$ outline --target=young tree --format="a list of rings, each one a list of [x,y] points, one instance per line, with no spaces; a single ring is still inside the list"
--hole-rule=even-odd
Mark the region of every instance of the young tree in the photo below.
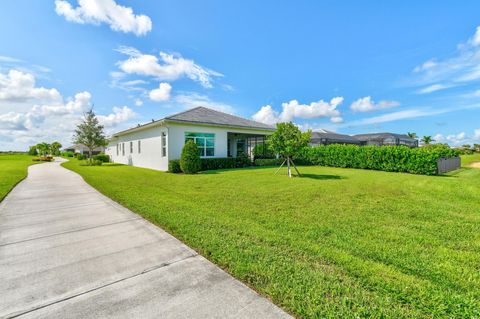
[[[30,146],[29,149],[28,153],[29,155],[34,156],[38,155],[37,145],[33,145],[35,146]]]
[[[45,156],[49,154],[51,150],[51,145],[45,142],[43,142],[38,144],[37,143],[36,147],[38,150],[40,154],[40,155]]]
[[[62,144],[56,141],[52,143],[51,146],[52,153],[55,155],[59,155],[60,151],[61,147],[62,149]]]
[[[292,160],[292,157],[299,154],[302,149],[308,145],[311,137],[311,131],[303,133],[293,123],[289,122],[287,123],[278,123],[276,131],[268,137],[268,144],[271,150],[276,154],[282,156],[285,160],[282,164],[279,169],[286,163],[288,170],[288,176],[292,178],[291,169],[291,165],[293,165],[299,176],[300,174]]]
[[[431,136],[423,136],[423,138],[421,140],[422,143],[426,145],[428,145],[435,141]]]
[[[473,145],[476,152],[480,152],[480,144],[475,144]]]
[[[413,139],[417,139],[418,137],[416,133],[412,132],[407,132],[407,136]]]
[[[85,113],[82,121],[75,130],[73,141],[77,144],[83,144],[88,148],[89,152],[89,158],[91,158],[93,150],[98,147],[107,145],[107,140],[104,131],[104,126],[100,124],[93,110],[92,109]]]

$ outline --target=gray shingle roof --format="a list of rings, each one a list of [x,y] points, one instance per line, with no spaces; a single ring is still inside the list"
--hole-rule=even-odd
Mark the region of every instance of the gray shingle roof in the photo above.
[[[179,113],[165,117],[165,121],[185,122],[189,123],[208,124],[227,126],[231,126],[248,128],[265,129],[275,129],[274,127],[269,125],[229,114],[204,107],[198,107]]]
[[[316,131],[312,132],[311,138],[311,142],[314,143],[319,143],[321,139],[327,139],[332,142],[345,143],[356,144],[360,144],[360,140],[354,137],[349,135],[341,134],[325,130],[319,130],[321,131]]]
[[[395,138],[399,138],[404,140],[408,140],[415,141],[415,139],[409,137],[408,135],[402,134],[390,133],[386,132],[384,133],[380,133],[360,134],[354,135],[357,139],[364,140],[374,140],[378,139]]]

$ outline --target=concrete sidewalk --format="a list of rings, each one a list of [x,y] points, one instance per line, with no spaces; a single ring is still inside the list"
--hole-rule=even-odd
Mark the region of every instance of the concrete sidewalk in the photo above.
[[[19,184],[0,205],[0,318],[10,318],[18,316],[24,318],[194,318],[290,318],[286,313],[235,279],[164,231],[102,195],[83,181],[80,176],[64,168],[57,162],[30,166],[28,178]]]

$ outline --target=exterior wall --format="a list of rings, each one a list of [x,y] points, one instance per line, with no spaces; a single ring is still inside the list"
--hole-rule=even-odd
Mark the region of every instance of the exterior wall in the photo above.
[[[168,141],[169,145],[168,150],[169,159],[180,159],[182,149],[185,143],[185,132],[204,133],[211,133],[215,134],[215,154],[214,158],[218,158],[227,157],[228,154],[227,149],[229,134],[227,133],[250,134],[264,135],[270,133],[268,131],[231,128],[218,127],[205,125],[184,125],[173,123],[168,123],[168,128],[169,132]],[[234,147],[236,140],[232,137],[230,137],[231,141],[230,148],[231,146],[231,156],[236,156],[236,150]]]
[[[111,140],[106,150],[106,154],[109,155],[113,162],[134,166],[164,171],[168,171],[168,145],[167,148],[167,156],[162,157],[161,133],[166,132],[168,137],[168,129],[164,126],[157,126],[117,137],[116,139]],[[122,155],[122,149],[120,148],[117,156],[117,144],[123,144],[125,148],[125,155]],[[141,141],[141,153],[138,152],[138,141]],[[133,153],[130,152],[130,142],[133,142]]]
[[[206,125],[186,125],[169,122],[163,125],[149,128],[117,137],[111,140],[105,152],[110,157],[112,162],[164,171],[168,171],[168,161],[171,159],[179,159],[185,142],[185,132],[200,133],[211,133],[215,134],[215,154],[212,158],[218,158],[227,157],[228,154],[227,149],[229,133],[267,135],[271,133],[268,131],[218,127]],[[167,156],[162,157],[161,132],[167,133]],[[236,149],[233,149],[236,144],[236,139],[230,135],[232,152],[231,156],[236,156]],[[120,148],[117,156],[117,144],[124,145],[125,149],[125,155],[122,155],[122,149]],[[138,153],[138,141],[141,140],[141,153]],[[133,153],[130,153],[130,142],[133,141]]]

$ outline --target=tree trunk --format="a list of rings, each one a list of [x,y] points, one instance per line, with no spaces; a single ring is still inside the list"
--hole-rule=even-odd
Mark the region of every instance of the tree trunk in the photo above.
[[[288,175],[290,178],[292,177],[291,172],[291,168],[290,157],[287,157],[287,161]]]

